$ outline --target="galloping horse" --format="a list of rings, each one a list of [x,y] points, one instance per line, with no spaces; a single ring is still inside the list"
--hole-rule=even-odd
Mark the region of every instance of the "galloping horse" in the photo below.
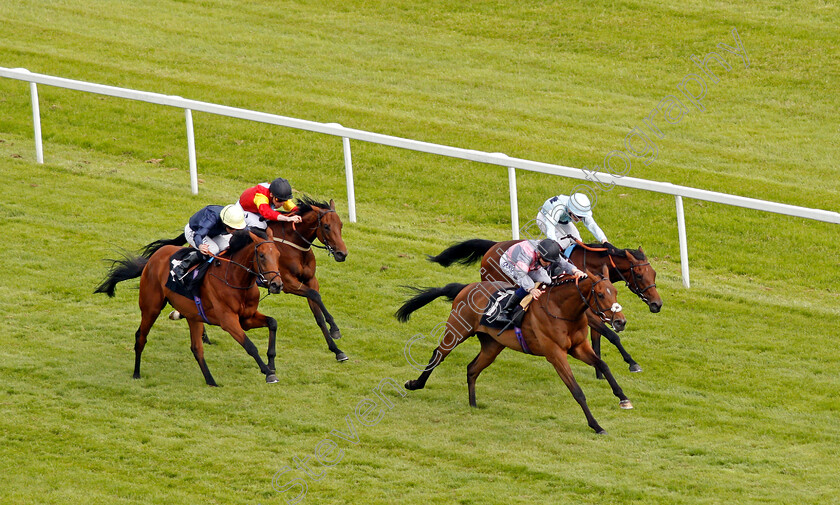
[[[316,258],[311,247],[322,247],[339,262],[344,262],[348,253],[341,234],[343,224],[336,211],[334,201],[330,200],[329,204],[306,197],[297,200],[298,212],[303,221],[295,225],[289,222],[270,222],[269,227],[274,233],[274,240],[281,255],[280,263],[281,267],[280,272],[283,283],[283,291],[306,298],[317,323],[323,334],[329,349],[334,353],[337,361],[344,361],[348,359],[347,355],[336,346],[334,339],[341,339],[341,333],[331,314],[326,309],[319,292],[319,281],[315,278]],[[325,246],[319,246],[313,243],[317,239]]]
[[[483,325],[481,319],[489,298],[497,289],[509,285],[505,283],[486,281],[467,285],[454,283],[441,288],[415,289],[419,293],[406,302],[395,314],[402,323],[408,320],[412,312],[443,296],[452,301],[452,307],[441,342],[433,353],[428,365],[417,379],[406,382],[405,387],[410,390],[422,389],[434,369],[442,362],[452,349],[473,335],[477,335],[481,345],[481,351],[467,367],[467,377],[470,405],[476,407],[475,382],[481,371],[491,364],[505,347],[518,351],[544,357],[551,363],[583,410],[589,426],[599,434],[606,433],[593,417],[586,402],[585,396],[575,379],[567,359],[568,354],[596,368],[604,374],[620,404],[620,408],[629,409],[633,406],[618,385],[605,362],[596,355],[586,337],[587,320],[586,311],[592,309],[604,321],[608,321],[617,327],[623,327],[626,321],[616,300],[616,289],[606,277],[600,277],[590,271],[588,277],[577,282],[555,280],[525,314],[519,336],[512,328],[497,335],[497,330]]]
[[[641,248],[637,249],[612,249],[599,245],[588,245],[580,243],[572,251],[570,261],[581,268],[599,271],[606,265],[609,269],[610,282],[624,281],[629,289],[647,304],[651,312],[658,313],[661,309],[663,302],[656,288],[655,279],[656,273]],[[471,239],[452,245],[437,256],[430,256],[428,260],[447,267],[454,263],[469,265],[481,259],[481,276],[482,280],[511,282],[499,266],[499,260],[506,250],[519,241],[515,240],[499,242],[481,239]],[[642,368],[638,364],[623,347],[618,334],[598,324],[593,314],[589,313],[592,345],[596,353],[600,356],[600,338],[602,334],[618,349],[631,372],[641,372]],[[597,377],[601,378],[600,372],[596,372]]]
[[[274,369],[274,355],[268,354],[268,365],[262,361],[257,349],[244,332],[250,328],[269,327],[269,339],[271,348],[276,338],[277,322],[272,318],[264,315],[257,310],[261,295],[255,281],[258,277],[271,293],[279,293],[283,287],[278,270],[280,254],[273,245],[273,234],[259,231],[241,231],[234,234],[224,256],[216,256],[208,270],[199,291],[201,307],[192,299],[173,292],[166,286],[170,273],[170,257],[180,248],[173,245],[160,246],[150,257],[127,257],[121,260],[113,260],[112,268],[104,281],[95,291],[113,297],[116,284],[122,281],[140,277],[139,303],[141,311],[141,323],[135,334],[135,365],[133,377],[139,380],[141,356],[150,330],[160,313],[168,302],[187,319],[190,327],[191,349],[208,385],[217,385],[208,368],[204,356],[202,337],[205,323],[221,326],[254,358],[269,384],[278,382]]]
[[[341,339],[341,333],[331,314],[327,311],[319,292],[319,281],[315,278],[316,258],[311,247],[323,248],[339,262],[344,262],[348,253],[341,235],[343,224],[335,209],[335,202],[331,199],[328,205],[305,196],[297,200],[298,212],[302,219],[301,223],[296,224],[273,221],[268,224],[274,235],[274,240],[280,253],[280,273],[283,283],[283,291],[307,298],[309,306],[330,350],[335,354],[336,360],[340,362],[348,359],[347,355],[336,346],[334,339]],[[164,239],[149,244],[142,252],[146,257],[163,245],[182,245],[187,242],[183,234],[171,240]],[[268,355],[275,355],[274,340],[269,341]],[[317,238],[324,246],[313,244]],[[205,334],[204,341],[209,342]]]

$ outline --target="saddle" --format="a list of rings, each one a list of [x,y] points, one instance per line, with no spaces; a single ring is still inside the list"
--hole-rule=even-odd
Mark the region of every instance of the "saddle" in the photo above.
[[[175,269],[186,256],[196,250],[189,248],[183,248],[169,257],[170,267],[169,275],[166,284],[167,288],[176,293],[189,298],[194,298],[198,296],[201,284],[206,273],[211,263],[205,259],[191,268],[183,278],[177,279],[175,275]]]
[[[516,288],[512,287],[499,290],[492,294],[489,298],[480,322],[483,325],[494,328],[503,328],[509,325],[511,314],[502,310],[513,295]]]

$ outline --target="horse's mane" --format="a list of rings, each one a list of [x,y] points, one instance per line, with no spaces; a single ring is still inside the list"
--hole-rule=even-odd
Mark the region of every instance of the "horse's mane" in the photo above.
[[[303,195],[296,200],[296,204],[299,209],[299,214],[305,214],[311,212],[314,208],[318,208],[329,209],[330,207],[329,203],[323,201],[319,201],[307,195]]]
[[[592,248],[599,249],[603,249],[606,247],[606,250],[596,251],[603,257],[608,255],[615,256],[624,256],[625,252],[630,254],[638,260],[645,260],[646,258],[642,251],[635,249],[622,249],[615,247],[609,248],[600,243],[589,243],[585,246]]]
[[[265,231],[255,228],[247,228],[245,229],[236,231],[232,235],[227,253],[230,257],[235,254],[246,246],[253,243],[249,231],[254,234],[263,239],[268,240],[268,237]]]

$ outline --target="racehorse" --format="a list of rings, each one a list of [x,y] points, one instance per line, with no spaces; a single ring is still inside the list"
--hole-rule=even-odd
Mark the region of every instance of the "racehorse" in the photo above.
[[[280,253],[273,245],[273,234],[259,231],[242,231],[233,234],[229,249],[221,256],[215,256],[207,271],[199,291],[200,307],[195,300],[176,293],[166,286],[170,273],[170,257],[181,248],[173,245],[160,246],[150,257],[127,256],[120,260],[112,260],[112,266],[106,278],[95,291],[113,297],[116,284],[122,281],[140,277],[139,303],[141,311],[141,323],[135,334],[135,365],[133,377],[139,380],[141,356],[150,330],[160,313],[168,302],[188,320],[191,340],[191,349],[209,387],[217,385],[206,364],[202,339],[205,323],[217,325],[229,333],[255,359],[268,384],[278,382],[274,369],[274,355],[268,354],[268,364],[263,362],[256,348],[244,331],[254,328],[268,327],[271,349],[276,337],[277,321],[257,311],[260,293],[255,281],[259,278],[271,293],[280,293],[283,287],[279,272]]]
[[[315,278],[316,260],[312,247],[323,248],[339,262],[345,261],[348,253],[341,235],[343,224],[335,209],[335,204],[333,200],[328,203],[318,201],[306,196],[297,199],[297,213],[302,219],[301,223],[270,221],[268,227],[274,232],[274,240],[281,255],[279,269],[283,284],[283,291],[307,298],[308,304],[329,348],[335,355],[336,360],[340,362],[348,360],[348,356],[336,346],[334,340],[341,338],[341,333],[333,317],[326,308],[319,293],[319,281]],[[182,234],[171,240],[160,240],[147,245],[142,254],[147,257],[162,245],[182,245],[187,242]],[[268,354],[273,356],[276,352],[273,345],[274,340],[270,340]],[[314,243],[316,239],[325,245],[321,246]],[[204,341],[209,343],[209,339],[204,334]],[[174,319],[180,318],[175,314]]]
[[[337,361],[344,361],[348,359],[347,355],[336,346],[334,339],[341,339],[341,333],[333,317],[326,308],[319,292],[319,283],[315,276],[316,260],[312,247],[324,248],[338,262],[345,262],[348,252],[341,235],[343,224],[335,209],[335,202],[331,199],[329,204],[316,201],[308,197],[303,197],[297,200],[298,212],[302,219],[301,223],[293,224],[289,222],[270,221],[269,227],[274,233],[274,240],[281,255],[281,267],[280,271],[285,293],[293,294],[306,298],[317,323],[323,334],[329,349],[334,353]],[[325,245],[321,246],[314,243],[316,239]]]
[[[518,351],[544,357],[551,363],[583,410],[589,426],[599,434],[606,433],[594,418],[588,407],[584,394],[575,379],[567,359],[568,354],[594,367],[603,373],[620,403],[620,408],[629,409],[633,406],[618,385],[605,362],[598,357],[586,339],[587,318],[585,314],[588,309],[599,315],[599,319],[622,328],[626,321],[616,298],[616,289],[606,277],[607,271],[602,278],[588,270],[588,277],[575,282],[567,280],[555,280],[537,300],[532,302],[522,321],[521,334],[517,335],[514,329],[506,330],[497,336],[497,329],[482,325],[482,316],[489,297],[506,283],[487,281],[469,284],[453,283],[441,288],[415,289],[418,293],[406,302],[395,314],[399,321],[406,322],[414,311],[443,296],[452,301],[452,308],[440,343],[433,353],[429,363],[417,379],[406,382],[405,387],[410,390],[422,389],[432,372],[446,357],[452,349],[473,335],[477,335],[481,345],[481,351],[467,367],[467,379],[470,405],[476,407],[475,382],[481,371],[491,364],[505,347]]]
[[[570,259],[572,263],[584,269],[599,271],[605,264],[609,269],[610,282],[624,281],[628,288],[648,305],[650,312],[658,313],[661,309],[663,302],[656,288],[655,279],[656,273],[642,249],[622,249],[605,247],[599,244],[583,244],[579,242],[577,246],[573,248]],[[481,239],[471,239],[452,245],[437,256],[429,256],[428,260],[447,267],[454,263],[469,265],[481,259],[481,279],[511,282],[499,266],[499,260],[508,248],[519,241],[515,240],[499,242]],[[631,372],[641,372],[642,368],[638,364],[624,348],[617,333],[598,324],[594,315],[589,313],[591,340],[594,351],[600,356],[600,336],[603,335],[618,349]],[[597,377],[601,378],[600,372],[596,372]]]

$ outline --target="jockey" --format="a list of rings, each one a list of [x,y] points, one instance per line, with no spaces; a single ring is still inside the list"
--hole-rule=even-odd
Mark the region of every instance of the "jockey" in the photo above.
[[[575,243],[575,239],[580,240],[580,234],[574,224],[581,221],[597,240],[605,245],[610,246],[607,238],[592,216],[592,206],[587,196],[582,193],[574,193],[568,196],[564,195],[554,196],[546,201],[540,209],[536,218],[537,225],[548,238],[557,242],[563,251],[567,251],[569,247]]]
[[[197,212],[191,217],[184,230],[184,234],[188,243],[199,251],[192,251],[183,258],[180,263],[173,267],[172,276],[179,281],[186,273],[192,265],[203,260],[202,254],[211,254],[216,255],[228,248],[233,231],[245,229],[246,225],[243,213],[236,205],[228,205],[224,207],[217,205],[208,205]]]
[[[506,312],[518,305],[529,292],[537,300],[542,293],[535,285],[535,280],[547,284],[551,283],[551,277],[545,268],[556,262],[563,273],[570,274],[577,278],[587,277],[585,273],[561,256],[559,245],[554,240],[546,239],[541,241],[529,240],[516,243],[504,252],[499,261],[502,270],[514,281],[518,288],[502,310]],[[510,318],[513,320],[522,313],[516,315]]]
[[[292,201],[292,189],[289,181],[283,178],[278,178],[270,183],[261,183],[244,191],[236,204],[244,211],[245,221],[248,226],[263,229],[267,229],[267,220],[280,221],[289,221],[295,223],[302,222],[302,217],[295,215],[291,216],[285,215],[298,209]]]

